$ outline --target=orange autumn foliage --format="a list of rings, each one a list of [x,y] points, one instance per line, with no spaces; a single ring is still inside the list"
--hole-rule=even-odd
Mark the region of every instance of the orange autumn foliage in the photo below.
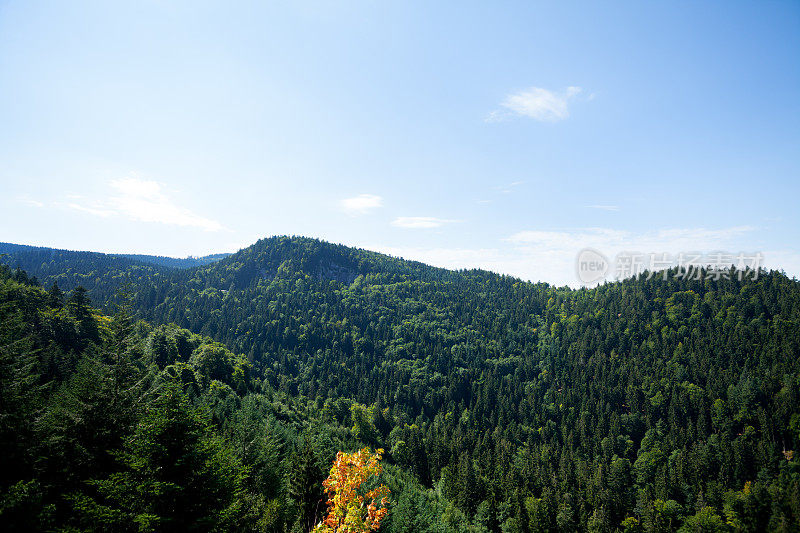
[[[378,530],[381,522],[388,511],[388,499],[389,489],[382,484],[375,489],[364,492],[362,486],[372,476],[378,476],[382,470],[380,462],[383,450],[378,448],[373,455],[367,447],[351,454],[338,452],[328,478],[322,483],[328,496],[328,513],[324,520],[314,528],[314,533],[365,533]]]

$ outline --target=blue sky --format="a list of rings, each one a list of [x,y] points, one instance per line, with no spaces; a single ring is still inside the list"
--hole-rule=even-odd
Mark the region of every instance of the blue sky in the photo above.
[[[575,255],[590,245],[611,257],[621,250],[676,253],[684,251],[763,251],[767,265],[800,275],[800,2],[782,2],[286,2],[27,2],[5,1],[0,10],[0,241],[88,250],[185,256],[235,250],[269,234],[300,234],[373,249],[452,268],[478,266],[535,280],[573,284]]]

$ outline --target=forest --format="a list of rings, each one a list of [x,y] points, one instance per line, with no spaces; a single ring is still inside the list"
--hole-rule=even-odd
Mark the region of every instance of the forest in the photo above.
[[[0,244],[0,427],[0,526],[9,531],[311,531],[324,519],[328,471],[335,460],[364,449],[385,451],[364,490],[389,496],[380,532],[691,531],[800,531],[800,283],[775,270],[741,278],[733,272],[694,279],[649,274],[583,290],[533,283],[480,270],[452,271],[308,238],[272,236],[234,254],[184,260],[132,255],[122,256]]]

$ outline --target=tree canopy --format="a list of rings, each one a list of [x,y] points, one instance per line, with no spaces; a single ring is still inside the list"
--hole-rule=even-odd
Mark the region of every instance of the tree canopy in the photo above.
[[[642,276],[589,289],[558,288],[481,271],[450,271],[310,239],[275,237],[210,264],[178,270],[100,254],[51,256],[16,249],[2,260],[29,271],[4,269],[0,290],[0,390],[3,458],[1,520],[39,530],[62,524],[88,529],[102,519],[136,522],[156,530],[176,519],[156,509],[169,481],[158,478],[158,460],[148,451],[142,425],[186,430],[186,464],[214,503],[204,506],[217,528],[308,531],[324,517],[323,474],[337,455],[368,447],[386,449],[382,481],[393,495],[381,531],[726,530],[794,530],[800,525],[800,283],[776,271],[753,278],[685,279]],[[129,287],[128,321],[111,317],[122,286]],[[194,492],[199,486],[175,482],[177,492]],[[143,493],[114,494],[111,485]],[[230,488],[214,492],[221,479]]]

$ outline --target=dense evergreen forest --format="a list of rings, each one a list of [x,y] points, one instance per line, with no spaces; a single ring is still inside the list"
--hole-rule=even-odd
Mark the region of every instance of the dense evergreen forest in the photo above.
[[[308,531],[320,520],[323,480],[336,452],[368,447],[386,449],[382,479],[391,491],[391,505],[380,531],[798,531],[800,522],[800,318],[800,283],[776,271],[741,280],[735,275],[693,280],[647,275],[590,289],[557,288],[482,271],[449,271],[370,252],[304,238],[274,237],[211,263],[192,265],[83,252],[5,247],[0,281],[1,523],[23,530],[211,530]]]
[[[124,269],[137,264],[174,269],[188,268],[210,264],[231,255],[227,253],[214,254],[200,257],[177,258],[136,254],[104,254],[92,252],[81,252],[7,243],[0,243],[0,256],[7,254],[14,255],[16,266],[26,271],[35,270],[45,275],[55,275],[72,271],[80,275],[89,276],[99,268],[104,273],[111,269]],[[52,268],[52,273],[46,270]]]

